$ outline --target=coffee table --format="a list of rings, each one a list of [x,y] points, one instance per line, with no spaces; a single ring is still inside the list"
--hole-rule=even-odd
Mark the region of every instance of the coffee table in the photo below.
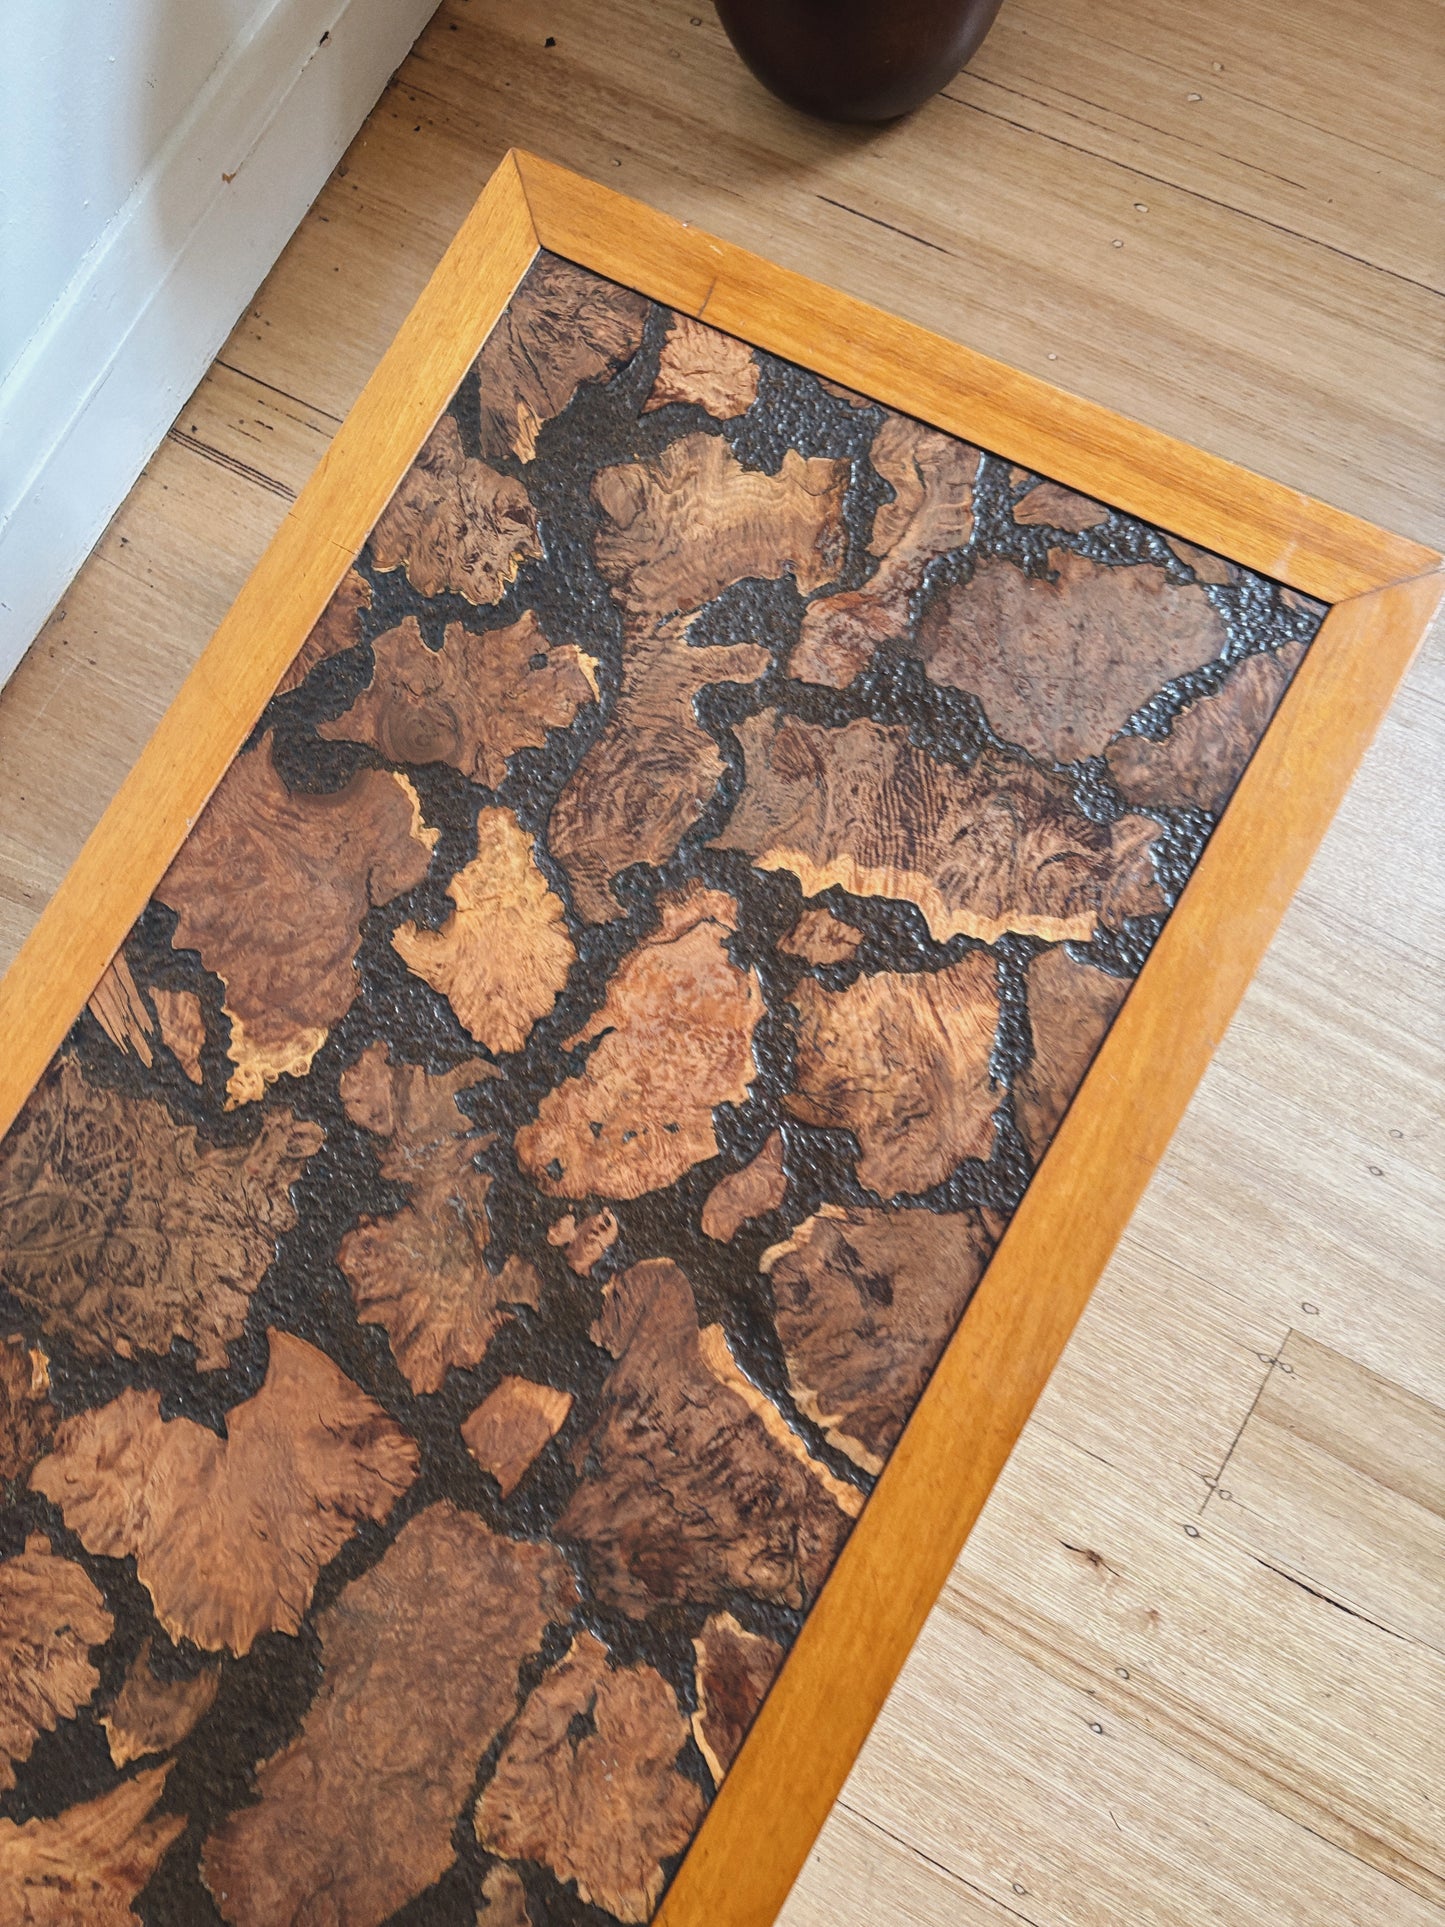
[[[773,1918],[1443,594],[1439,557],[518,153],[505,162],[0,990],[0,1642],[17,1691],[0,1709],[0,1870],[37,1908],[77,1894],[121,1920],[143,1888],[152,1921],[396,1921],[762,1923]]]

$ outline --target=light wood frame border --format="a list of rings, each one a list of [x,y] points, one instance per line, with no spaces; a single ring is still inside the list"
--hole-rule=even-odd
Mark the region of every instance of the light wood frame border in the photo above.
[[[182,842],[540,246],[1334,605],[1013,1218],[971,1305],[878,1483],[657,1914],[658,1927],[767,1927],[773,1920],[1445,593],[1441,556],[781,268],[523,152],[508,153],[334,441],[0,985],[0,1134],[13,1119]]]

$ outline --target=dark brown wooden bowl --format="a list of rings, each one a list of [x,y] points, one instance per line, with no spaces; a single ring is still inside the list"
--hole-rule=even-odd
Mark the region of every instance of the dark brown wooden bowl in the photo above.
[[[718,0],[718,15],[737,52],[758,79],[784,101],[808,113],[831,119],[868,122],[890,120],[914,109],[947,84],[978,49],[998,13],[1002,0]]]

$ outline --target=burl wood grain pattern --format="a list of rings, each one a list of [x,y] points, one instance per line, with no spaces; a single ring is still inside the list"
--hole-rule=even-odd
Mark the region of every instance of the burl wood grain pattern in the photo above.
[[[739,1749],[784,1657],[782,1646],[765,1635],[750,1632],[729,1612],[711,1615],[693,1644],[697,1659],[697,1708],[692,1717],[693,1733],[715,1783],[720,1784]]]
[[[676,1762],[690,1735],[675,1692],[650,1665],[619,1666],[597,1637],[583,1630],[560,1663],[543,1678],[523,1710],[475,1810],[475,1831],[485,1846],[509,1857],[541,1863],[586,1901],[625,1922],[646,1922],[665,1884],[664,1864],[684,1847],[705,1808],[701,1786],[676,1771]]]
[[[152,1642],[147,1639],[134,1659],[114,1700],[101,1718],[112,1760],[118,1768],[151,1754],[169,1753],[189,1734],[209,1710],[219,1690],[220,1677],[217,1669],[203,1663],[198,1671],[169,1678],[158,1677],[151,1664]]]
[[[0,1151],[0,1921],[359,1927],[598,1927],[652,1916],[1320,620],[1318,604],[549,255],[537,259]]]

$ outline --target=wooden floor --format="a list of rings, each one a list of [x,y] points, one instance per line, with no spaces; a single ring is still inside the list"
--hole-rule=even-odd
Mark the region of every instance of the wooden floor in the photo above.
[[[1445,1920],[1445,1258],[1445,650],[1438,637],[1417,665],[889,1705],[786,1911],[787,1927],[954,1923],[1410,1925]],[[0,701],[0,962],[12,954],[269,537],[504,147],[520,143],[976,346],[1422,540],[1445,542],[1444,227],[1439,220],[1441,35],[1431,0],[1219,0],[1012,0],[970,72],[905,126],[856,134],[803,123],[755,91],[699,0],[447,0]]]

